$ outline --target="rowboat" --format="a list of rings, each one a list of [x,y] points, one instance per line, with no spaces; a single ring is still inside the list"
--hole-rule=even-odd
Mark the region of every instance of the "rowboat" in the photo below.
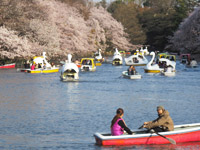
[[[7,68],[15,68],[15,63],[10,64],[0,65],[0,69]]]
[[[146,133],[146,131],[144,130],[142,131],[138,130],[134,131],[134,133],[133,135],[129,135],[125,134],[118,136],[111,136],[111,134],[109,134],[95,133],[94,135],[96,142],[96,144],[105,146],[108,145],[117,145],[115,146],[122,145],[140,145],[159,144],[169,144],[170,142],[169,138],[177,143],[194,142],[200,141],[200,123],[195,123],[191,124],[175,125],[174,131],[164,132],[159,132],[159,135],[155,133]]]
[[[124,78],[133,79],[141,79],[143,77],[138,73],[137,73],[133,75],[128,75],[128,71],[123,71],[122,74]]]

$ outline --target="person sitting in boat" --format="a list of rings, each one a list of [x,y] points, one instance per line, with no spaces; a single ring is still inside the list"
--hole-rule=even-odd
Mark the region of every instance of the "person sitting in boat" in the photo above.
[[[35,69],[38,69],[38,65],[39,64],[35,63]]]
[[[164,68],[164,72],[173,72],[173,67],[170,65],[169,65]]]
[[[151,131],[152,128],[155,132],[159,132],[172,131],[174,130],[174,124],[172,118],[170,116],[168,111],[163,108],[165,107],[161,106],[158,106],[157,108],[158,118],[152,121],[146,122],[144,122],[143,127],[144,128],[150,129],[148,131],[148,132]]]
[[[40,62],[38,65],[38,68],[42,68],[42,66]]]
[[[188,65],[195,66],[197,66],[197,62],[193,57],[191,61],[190,60]]]
[[[139,63],[139,61],[136,57],[134,63]]]
[[[135,67],[132,65],[128,68],[128,75],[135,75],[136,73]]]
[[[46,69],[46,63],[44,63],[43,68],[44,69]]]
[[[35,68],[35,64],[33,63],[31,67],[31,70],[34,70]]]
[[[75,63],[76,65],[80,65],[80,61],[77,59],[76,58]]]
[[[53,67],[54,69],[55,65],[52,61],[51,66],[52,67]]]
[[[143,59],[143,56],[141,55],[137,56],[142,59]]]
[[[91,60],[88,60],[87,63],[87,65],[92,65],[92,64]]]
[[[122,118],[124,114],[124,110],[122,108],[118,108],[116,112],[116,114],[112,120],[111,123],[111,134],[114,136],[121,135],[124,133],[124,129],[128,134],[132,134],[131,130],[126,126],[125,122]]]

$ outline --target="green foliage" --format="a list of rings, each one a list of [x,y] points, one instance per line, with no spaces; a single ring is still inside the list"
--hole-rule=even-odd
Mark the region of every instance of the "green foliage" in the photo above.
[[[129,34],[130,42],[134,44],[144,44],[146,39],[146,37],[144,32],[141,27],[141,26],[137,17],[138,13],[138,6],[134,3],[131,1],[114,1],[116,2],[112,3],[108,9],[108,11],[112,13],[113,17],[117,20],[120,21],[125,28],[125,31]]]
[[[108,9],[108,11],[112,14],[114,18],[121,22],[126,29],[125,31],[128,33],[132,43],[135,44],[146,44],[152,46],[158,50],[162,51],[168,42],[168,38],[173,35],[173,34],[177,29],[179,25],[183,20],[183,19],[187,17],[189,12],[193,10],[195,6],[198,6],[198,0],[146,0],[144,4],[144,9],[134,3],[134,0],[117,0],[112,2]]]
[[[158,50],[163,51],[165,47],[168,43],[168,38],[173,35],[173,34],[177,29],[182,20],[187,17],[189,11],[188,2],[187,0],[148,0],[146,4],[149,8],[150,9],[145,10],[144,13],[139,16],[142,27],[145,29],[147,37],[147,43]]]

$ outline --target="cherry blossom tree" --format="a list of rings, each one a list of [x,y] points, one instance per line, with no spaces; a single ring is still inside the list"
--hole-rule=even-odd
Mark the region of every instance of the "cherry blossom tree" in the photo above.
[[[61,56],[65,57],[68,53],[75,54],[79,54],[90,53],[96,51],[100,48],[104,51],[109,49],[110,45],[108,43],[110,42],[112,46],[111,49],[116,47],[119,49],[128,50],[136,48],[136,46],[132,45],[129,41],[122,25],[118,22],[102,7],[96,7],[87,1],[87,5],[83,5],[82,3],[76,3],[70,4],[64,1],[52,0],[45,1],[43,0],[32,0],[32,5],[37,4],[39,13],[34,12],[34,16],[27,17],[26,14],[32,14],[28,11],[34,11],[34,9],[24,9],[28,4],[26,0],[22,0],[15,10],[15,12],[19,10],[22,15],[21,19],[17,18],[14,18],[2,27],[0,29],[0,41],[1,45],[0,49],[2,58],[4,57],[12,59],[15,57],[31,57],[42,53],[42,51],[46,51],[49,57],[57,57]],[[16,25],[15,23],[17,19],[22,22],[26,22],[18,26],[14,26],[14,28],[8,28],[12,27],[12,23]],[[20,34],[20,29],[23,30],[23,34]],[[13,8],[14,6],[10,7]],[[41,13],[42,15],[40,18]]]

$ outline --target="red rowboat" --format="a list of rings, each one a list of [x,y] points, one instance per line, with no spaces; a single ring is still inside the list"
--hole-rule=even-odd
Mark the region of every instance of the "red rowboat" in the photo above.
[[[15,68],[15,63],[11,63],[13,64],[0,65],[0,69],[3,68]]]
[[[144,130],[142,131],[137,130],[133,135],[125,135],[115,136],[111,136],[111,134],[107,134],[95,133],[94,136],[96,140],[96,144],[105,146],[108,145],[133,145],[160,144],[166,144],[170,143],[170,140],[167,139],[173,139],[176,143],[193,142],[200,141],[200,123],[195,123],[193,124],[188,124],[180,125],[176,125],[174,131],[164,132],[159,132],[160,135],[163,135],[164,137],[157,135],[159,134],[154,133],[146,133]]]

